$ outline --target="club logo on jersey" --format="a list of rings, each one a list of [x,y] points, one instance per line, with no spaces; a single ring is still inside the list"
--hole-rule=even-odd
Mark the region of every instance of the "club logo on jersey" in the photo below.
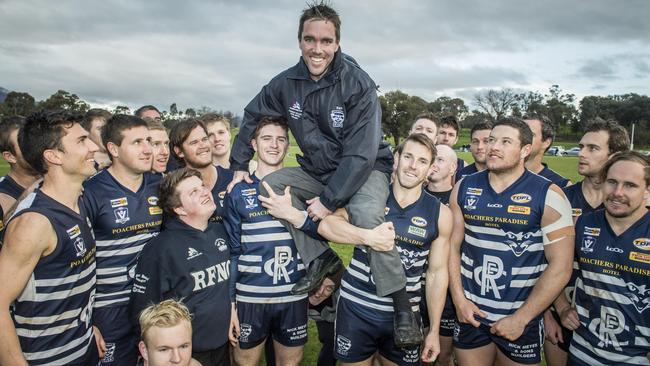
[[[249,197],[245,197],[245,204],[246,202],[245,208],[250,210],[258,207],[257,200],[258,199],[254,196],[247,196]]]
[[[510,197],[513,202],[518,203],[527,203],[531,201],[532,199],[530,195],[523,193],[519,193],[515,194]]]
[[[410,250],[399,247],[401,246],[396,246],[397,250],[400,255],[401,260],[405,268],[408,269],[412,268],[417,262],[420,262],[420,257],[418,252],[414,250]]]
[[[585,253],[589,253],[593,252],[596,241],[596,238],[591,236],[585,236],[582,241],[580,250]]]
[[[275,248],[275,253],[274,257],[266,261],[263,267],[266,274],[273,278],[273,284],[276,285],[282,280],[286,283],[290,283],[290,279],[289,275],[293,273],[294,269],[288,270],[287,267],[293,262],[292,252],[292,248],[288,246],[279,246]]]
[[[635,261],[645,263],[650,263],[650,254],[646,253],[636,252],[632,251],[634,252],[630,252],[629,259]]]
[[[239,340],[243,342],[248,342],[248,337],[251,335],[252,331],[252,326],[249,324],[243,323],[241,324],[240,325],[240,335]]]
[[[600,228],[595,228],[587,227],[585,226],[583,234],[586,235],[595,236],[599,236],[600,232]]]
[[[294,101],[289,109],[289,114],[292,119],[297,120],[301,118],[302,117],[302,113],[303,111],[299,102],[298,101]]]
[[[202,253],[197,251],[197,250],[191,247],[188,248],[187,260],[189,260],[199,256],[203,254]]]
[[[426,237],[426,229],[409,225],[408,229],[408,233],[414,235],[421,237]]]
[[[467,191],[466,192],[467,194],[472,195],[480,196],[482,193],[482,189],[480,188],[474,188],[468,187]]]
[[[504,241],[509,247],[517,257],[518,257],[525,253],[530,246],[534,242],[531,239],[534,233],[530,232],[521,232],[517,233],[509,232],[505,232],[506,239]]]
[[[630,292],[626,293],[626,294],[636,309],[640,313],[649,308],[650,308],[650,288],[646,284],[638,286],[634,283],[629,282],[625,284]]]
[[[426,220],[424,218],[417,216],[411,218],[411,222],[415,225],[420,227],[424,227],[428,224]]]
[[[223,251],[227,250],[228,248],[223,238],[219,238],[215,240],[215,243],[214,243],[218,250],[222,252]]]
[[[81,236],[77,236],[74,242],[74,246],[76,251],[76,256],[78,257],[82,257],[86,254],[86,249],[85,244],[82,237]]]
[[[519,214],[526,215],[530,215],[531,211],[530,207],[525,206],[509,205],[508,204],[507,211],[509,213]]]
[[[102,359],[102,363],[109,363],[114,361],[114,356],[116,348],[116,343],[112,343],[106,342],[105,345],[106,345],[106,349],[104,354],[104,358]]]
[[[343,127],[343,123],[345,119],[345,113],[342,107],[336,105],[335,109],[331,110],[330,115],[330,117],[332,121],[332,127],[335,128],[339,128]]]
[[[622,351],[621,345],[628,345],[629,341],[621,342],[618,341],[617,336],[624,331],[627,327],[625,323],[625,318],[623,313],[618,309],[605,306],[601,306],[600,311],[600,317],[594,319],[589,323],[588,328],[593,334],[597,334],[599,340],[598,347],[604,349],[611,347],[620,352]]]
[[[477,208],[476,205],[478,202],[479,198],[475,196],[467,196],[465,200],[465,203],[464,208],[467,210],[474,210]]]
[[[120,207],[128,205],[128,202],[126,197],[120,197],[122,198],[112,199],[110,201],[111,207],[114,208]]]
[[[74,239],[75,238],[81,234],[81,231],[79,225],[74,225],[73,227],[66,230],[68,235],[69,235],[70,239]]]
[[[337,353],[344,356],[348,355],[348,353],[351,348],[352,344],[351,340],[339,334],[336,339],[337,345]]]
[[[638,238],[633,241],[634,246],[639,249],[646,251],[650,251],[650,239],[646,238]]]
[[[474,278],[476,283],[481,286],[481,296],[484,296],[490,292],[493,292],[495,299],[502,299],[499,290],[505,290],[505,285],[497,286],[496,280],[505,275],[503,261],[497,257],[489,255],[483,255],[483,265],[474,269]]]
[[[158,206],[153,206],[148,208],[150,215],[158,215],[162,214],[162,209]]]
[[[572,208],[572,217],[577,217],[581,216],[582,212],[582,209],[578,208]]]
[[[123,224],[129,221],[130,219],[129,215],[129,211],[127,207],[119,207],[114,210],[115,222],[119,224]]]
[[[147,202],[151,205],[157,205],[158,201],[158,197],[154,196],[151,196],[147,198]]]

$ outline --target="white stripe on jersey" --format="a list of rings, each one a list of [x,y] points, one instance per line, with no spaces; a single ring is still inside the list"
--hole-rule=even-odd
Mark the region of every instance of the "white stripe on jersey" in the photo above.
[[[369,282],[370,279],[369,278],[367,275],[363,275],[363,274],[357,271],[350,266],[350,267],[347,268],[347,272],[352,276],[359,279],[364,282]]]
[[[650,346],[650,342],[645,338],[643,338],[635,336],[635,345],[638,346],[642,346],[646,347]]]
[[[81,280],[90,274],[95,271],[96,266],[96,262],[93,262],[88,268],[78,274],[75,274],[61,278],[50,279],[46,279],[34,280],[35,286],[40,287],[51,287],[58,286],[69,283],[74,283]]]
[[[510,247],[506,244],[502,242],[491,241],[478,239],[465,233],[465,242],[470,245],[483,249],[487,249],[499,251],[511,251]],[[526,249],[527,252],[544,251],[543,244],[540,240],[540,242],[532,244]]]
[[[609,361],[613,361],[617,363],[628,363],[638,365],[648,364],[648,360],[646,357],[632,356],[607,351],[600,348],[595,348],[576,332],[574,333],[572,341],[587,349],[598,357]],[[575,349],[575,347],[571,347],[571,350]],[[599,364],[598,362],[595,364]]]
[[[392,305],[386,306],[368,302],[351,294],[343,290],[340,293],[340,297],[346,298],[350,301],[360,305],[372,308],[378,310],[388,312],[393,312],[394,310]],[[412,311],[416,312],[419,311],[419,305],[412,306]]]
[[[240,239],[241,243],[249,243],[264,242],[286,240],[293,240],[289,232],[283,232],[281,233],[255,234],[249,235],[241,235]]]
[[[635,330],[645,337],[649,337],[650,339],[650,328],[641,326],[635,325]]]
[[[468,299],[473,302],[481,304],[497,309],[502,309],[506,310],[517,309],[523,305],[523,301],[510,302],[502,301],[497,301],[480,297],[481,296],[474,295],[465,290],[465,294]],[[500,314],[499,317],[504,317],[507,315]]]
[[[140,234],[125,238],[120,239],[108,240],[96,240],[97,251],[99,252],[101,251],[100,247],[106,247],[114,245],[120,245],[132,243],[141,240],[147,240],[158,235],[158,232],[141,234]]]
[[[128,277],[125,275],[121,276],[119,276],[107,278],[101,278],[98,276],[97,280],[97,284],[100,285],[112,284],[119,283],[124,283],[128,281]],[[115,293],[111,293],[109,294],[113,294]]]
[[[100,298],[112,296],[122,295],[127,294],[129,294],[133,291],[130,289],[121,291],[115,292],[113,292],[105,294],[96,294],[95,296],[96,298]]]
[[[241,226],[242,231],[247,230],[263,229],[268,228],[282,228],[284,227],[279,221],[275,220],[270,220],[268,221],[257,222],[249,223],[242,223]]]
[[[117,298],[109,300],[97,301],[95,302],[94,307],[94,308],[98,308],[110,306],[116,303],[124,302],[128,303],[130,301],[130,297],[124,297],[120,298]],[[113,296],[116,294],[114,293],[110,293],[112,294],[107,294]]]
[[[608,291],[603,290],[598,288],[586,285],[583,284],[582,288],[585,294],[594,297],[600,298],[602,299],[616,302],[622,305],[628,305],[633,304],[631,300],[627,297],[623,295],[614,292]]]
[[[535,285],[538,279],[539,278],[530,278],[526,280],[512,280],[510,283],[510,287],[519,288],[524,288],[531,287]]]
[[[44,301],[63,299],[82,293],[95,287],[96,283],[94,278],[88,281],[84,284],[80,286],[76,286],[70,290],[66,290],[46,293],[36,293],[36,297],[34,301],[39,302],[46,302]]]
[[[73,321],[66,324],[60,325],[55,327],[51,326],[47,328],[34,330],[35,329],[17,328],[16,331],[17,335],[28,338],[37,338],[41,337],[61,334],[65,331],[69,329],[75,328],[79,326],[79,322],[76,318]]]
[[[488,227],[484,227],[471,225],[466,223],[465,226],[466,230],[469,230],[476,233],[486,234],[490,235],[499,236],[506,236],[506,232],[501,229],[492,228]],[[540,229],[535,232],[531,234],[532,237],[542,237],[542,233]]]
[[[587,363],[593,366],[606,366],[583,352],[574,345],[572,343],[570,346],[569,353],[573,355],[586,363]],[[575,334],[574,332],[574,336],[575,338]]]
[[[289,292],[294,285],[294,284],[285,285],[269,287],[263,286],[257,286],[249,285],[238,283],[236,283],[236,289],[248,292],[261,293],[274,293]]]
[[[523,267],[513,267],[510,269],[511,273],[513,276],[518,275],[528,275],[542,272],[546,269],[547,265],[546,263],[535,266]]]
[[[604,274],[595,273],[587,270],[582,270],[583,283],[585,278],[586,279],[609,284],[626,288],[628,286],[623,279],[616,277],[611,276]]]
[[[78,308],[77,309],[66,311],[57,315],[52,316],[38,317],[25,317],[19,316],[14,314],[13,317],[17,324],[31,325],[44,325],[53,323],[57,321],[74,318],[78,317],[82,310]]]
[[[261,273],[261,267],[257,266],[247,266],[239,264],[238,265],[238,270],[239,272],[256,273]]]
[[[98,268],[97,271],[97,275],[99,276],[103,276],[113,274],[127,273],[127,268],[125,267],[113,267],[111,268]]]
[[[260,255],[240,255],[239,258],[240,261],[255,262],[261,262],[262,260],[262,256]]]
[[[23,352],[24,357],[29,361],[35,361],[44,358],[54,357],[55,356],[68,351],[77,347],[85,343],[90,343],[91,338],[92,336],[93,328],[90,326],[83,338],[78,338],[71,341],[65,345],[44,351],[36,352],[31,353]],[[72,361],[82,355],[87,351],[85,347],[79,351],[83,351],[74,357],[70,358],[72,355],[60,360],[56,360],[58,364],[64,364],[68,361]]]
[[[373,294],[363,291],[359,289],[355,288],[344,280],[342,280],[342,287],[346,289],[373,300],[376,301],[385,303],[390,304],[394,303],[393,302],[392,298],[388,297],[380,297],[375,294]],[[391,305],[391,309],[392,311],[392,307]]]
[[[355,265],[353,266],[357,267],[367,273],[371,272],[370,271],[370,267],[363,263],[359,261],[353,257],[351,260],[350,265]]]
[[[302,300],[306,298],[308,294],[300,295],[296,295],[277,297],[268,298],[262,297],[256,297],[244,296],[237,294],[235,299],[239,302],[251,303],[264,304],[272,304],[287,303]]]
[[[142,244],[132,247],[128,247],[120,249],[115,250],[97,251],[95,255],[99,258],[119,256],[117,255],[128,255],[132,254],[139,253],[146,243],[142,243]]]

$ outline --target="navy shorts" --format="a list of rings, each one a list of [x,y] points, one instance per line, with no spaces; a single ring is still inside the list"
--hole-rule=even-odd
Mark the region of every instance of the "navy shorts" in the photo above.
[[[289,347],[303,346],[307,341],[308,303],[307,297],[305,299],[288,303],[270,304],[260,304],[237,302],[237,311],[240,327],[241,334],[239,340],[239,345],[241,349],[248,349],[253,348],[260,344],[269,336],[284,346]]]
[[[363,361],[371,357],[378,351],[381,356],[399,365],[420,365],[420,347],[399,348],[395,346],[393,335],[393,314],[366,307],[341,297],[338,302],[335,326],[335,357],[342,362],[350,363]],[[384,313],[388,316],[377,316]]]
[[[439,335],[445,337],[453,337],[454,328],[456,321],[456,314],[455,307],[453,303],[452,298],[449,292],[447,292],[444,307],[441,316],[439,332]],[[430,324],[427,307],[426,296],[422,296],[420,304],[420,311],[422,318],[422,324],[424,328],[428,328]]]
[[[513,361],[524,364],[533,364],[540,363],[544,338],[544,333],[543,318],[541,318],[532,321],[526,326],[521,336],[516,341],[511,341],[496,335],[490,333],[490,327],[482,323],[478,328],[466,323],[457,323],[454,330],[453,343],[454,347],[461,349],[472,349],[482,347],[491,343],[495,344],[503,354]]]
[[[139,336],[134,333],[132,325],[129,321],[129,317],[128,306],[116,306],[112,307],[104,307],[94,309],[93,316],[93,322],[99,329],[106,344],[106,351],[104,357],[101,361],[101,365],[135,365],[139,356],[138,349]]]

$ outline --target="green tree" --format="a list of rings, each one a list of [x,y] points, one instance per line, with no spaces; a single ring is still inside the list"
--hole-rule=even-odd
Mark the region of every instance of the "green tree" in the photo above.
[[[445,116],[452,115],[456,117],[460,120],[464,119],[468,114],[469,110],[465,103],[462,99],[458,98],[452,98],[445,96],[443,96],[438,98],[434,101],[427,104],[427,110],[441,117]]]
[[[379,97],[380,104],[382,109],[382,126],[384,130],[393,137],[395,145],[399,144],[401,137],[406,136],[411,125],[416,115],[426,110],[427,102],[421,98],[416,96],[411,96],[401,91],[391,91]]]
[[[39,103],[38,108],[41,109],[61,109],[74,111],[81,112],[85,112],[89,110],[90,106],[84,101],[79,98],[76,94],[72,94],[63,90],[59,90],[47,99]]]
[[[5,99],[0,105],[0,115],[8,116],[15,115],[26,116],[30,114],[34,111],[36,107],[35,103],[35,99],[29,94],[25,92],[18,92],[12,91],[7,94]]]
[[[113,111],[112,113],[115,114],[131,114],[130,108],[127,106],[117,106]]]
[[[513,108],[517,106],[517,100],[518,94],[511,89],[507,88],[506,89],[496,90],[491,89],[477,94],[474,96],[474,100],[480,111],[490,116],[495,121],[503,117],[512,113]]]

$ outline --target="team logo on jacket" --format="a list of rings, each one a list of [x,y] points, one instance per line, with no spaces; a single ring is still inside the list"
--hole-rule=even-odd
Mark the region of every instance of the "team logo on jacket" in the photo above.
[[[421,227],[425,227],[427,224],[426,218],[425,220],[424,218],[417,216],[411,218],[411,222],[415,225]]]
[[[128,205],[128,201],[126,197],[123,197],[119,198],[110,200],[111,207],[114,208],[120,207]]]
[[[303,110],[299,102],[298,101],[294,101],[289,109],[289,114],[292,119],[297,120],[301,118]]]
[[[123,224],[129,221],[130,220],[128,208],[126,207],[119,207],[114,210],[115,222],[119,224]]]
[[[77,236],[74,242],[74,245],[77,257],[81,257],[85,255],[86,251],[85,243],[84,242],[82,237],[81,236]]]
[[[337,106],[336,105],[335,109],[331,110],[330,115],[330,117],[332,121],[332,127],[335,128],[339,128],[343,127],[343,123],[345,119],[345,113],[343,109],[343,107]]]
[[[639,249],[646,251],[650,250],[650,239],[646,238],[638,238],[633,241],[634,246]]]
[[[530,195],[523,193],[518,193],[511,196],[511,200],[516,203],[527,203],[531,201],[532,199]]]
[[[224,239],[223,238],[219,238],[215,240],[215,245],[219,251],[224,251],[228,249]]]

